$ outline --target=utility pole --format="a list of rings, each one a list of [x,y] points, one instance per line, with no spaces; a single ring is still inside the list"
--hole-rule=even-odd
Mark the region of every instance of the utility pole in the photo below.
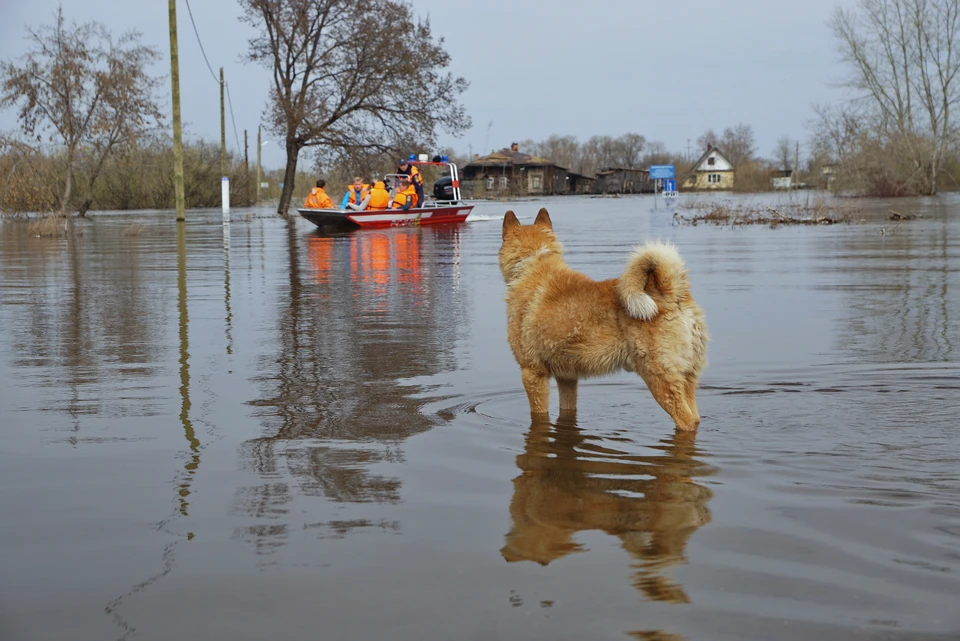
[[[260,207],[260,195],[261,173],[261,126],[258,124],[257,139],[257,156],[256,179],[256,205]]]
[[[799,141],[796,141],[794,165],[792,175],[792,180],[791,182],[794,188],[796,188],[799,175]]]
[[[174,150],[174,176],[176,221],[185,221],[185,199],[181,126],[178,54],[176,7],[176,0],[168,0],[169,12],[170,59],[171,65],[173,134]]]
[[[222,66],[220,69],[220,95],[221,127],[221,151],[220,155],[221,167],[221,177],[227,177],[226,145],[225,122],[224,80],[224,72]]]
[[[245,191],[245,201],[248,207],[250,204],[249,176],[248,157],[248,132],[245,128],[244,133],[244,165],[245,173],[244,177]]]
[[[220,100],[221,122],[221,151],[220,155],[221,167],[221,190],[222,210],[223,216],[225,221],[229,221],[230,197],[230,193],[229,178],[227,174],[226,139],[225,130],[225,111],[224,90],[225,86],[223,69],[221,66],[220,71]]]

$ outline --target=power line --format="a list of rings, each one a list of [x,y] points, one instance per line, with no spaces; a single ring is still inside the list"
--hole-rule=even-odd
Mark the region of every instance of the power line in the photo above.
[[[240,144],[236,126],[234,116],[232,105],[232,100],[230,96],[229,83],[224,82],[226,91],[231,118],[232,123],[238,150],[238,154],[242,148]]]
[[[197,28],[195,22],[190,5],[189,0],[185,0],[192,26],[200,49],[205,62],[215,82],[219,85],[220,81],[214,72],[210,63],[207,57]],[[228,100],[233,128],[238,151],[242,149],[239,138],[234,116],[228,83],[224,83]]]
[[[189,0],[185,0],[189,15],[200,49],[209,71],[210,71],[211,75],[218,85],[219,81],[210,64],[205,53],[192,13]]]

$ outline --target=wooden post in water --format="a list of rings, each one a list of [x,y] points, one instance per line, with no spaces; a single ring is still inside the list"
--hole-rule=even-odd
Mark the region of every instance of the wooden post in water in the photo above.
[[[792,175],[791,186],[795,189],[797,189],[797,180],[799,176],[799,141],[796,141],[794,165]]]
[[[221,174],[222,178],[227,176],[226,158],[225,113],[224,88],[224,72],[222,66],[220,69],[220,106],[221,116],[220,120],[221,128],[221,148],[220,152]]]
[[[261,201],[260,196],[261,172],[261,126],[258,124],[257,141],[257,151],[256,184],[256,205],[259,206]]]
[[[185,221],[185,198],[183,165],[179,76],[176,7],[176,0],[168,0],[169,12],[170,59],[171,67],[173,136],[174,162],[174,177],[176,221]]]
[[[224,219],[228,219],[229,215],[229,201],[230,193],[229,178],[227,174],[226,144],[225,125],[225,108],[224,91],[225,87],[223,67],[220,67],[220,100],[221,122],[221,148],[220,157],[222,182],[221,183],[222,207],[222,212]]]
[[[244,172],[245,200],[246,206],[250,206],[249,174],[248,157],[248,132],[245,128],[244,133]]]

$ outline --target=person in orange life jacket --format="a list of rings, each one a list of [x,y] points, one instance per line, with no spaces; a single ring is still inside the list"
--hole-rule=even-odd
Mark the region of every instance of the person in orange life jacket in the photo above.
[[[411,184],[409,179],[405,178],[401,178],[399,187],[392,204],[392,209],[398,209],[407,210],[411,208],[416,208],[418,202],[416,190]]]
[[[376,181],[370,191],[369,198],[369,203],[366,209],[375,210],[384,210],[391,206],[391,195],[387,190],[383,181]]]
[[[325,180],[318,178],[315,188],[311,190],[304,203],[304,208],[309,209],[334,209],[334,203],[326,193],[324,189],[326,184]]]
[[[369,189],[368,185],[364,184],[360,177],[355,177],[352,186],[349,186],[343,197],[341,204],[341,209],[362,210],[366,208],[369,202]]]
[[[417,167],[410,164],[408,160],[404,159],[400,159],[397,174],[404,175],[408,177],[418,196],[418,203],[422,204],[424,202],[423,179],[421,172]]]

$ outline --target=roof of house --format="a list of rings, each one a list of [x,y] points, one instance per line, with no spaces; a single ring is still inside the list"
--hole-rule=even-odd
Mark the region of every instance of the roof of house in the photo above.
[[[613,167],[604,168],[596,172],[598,177],[605,176],[620,172],[649,173],[649,168],[635,168]]]
[[[725,155],[714,145],[710,145],[700,158],[692,165],[691,173],[697,171],[701,165],[713,151],[714,151],[728,163],[732,166],[733,165]],[[734,171],[732,170],[726,170],[712,169],[710,171],[720,172],[721,171]]]
[[[552,166],[563,168],[551,160],[544,158],[534,156],[517,151],[513,151],[508,148],[503,149],[470,161],[465,167],[474,166],[501,166],[508,163],[517,166]]]

